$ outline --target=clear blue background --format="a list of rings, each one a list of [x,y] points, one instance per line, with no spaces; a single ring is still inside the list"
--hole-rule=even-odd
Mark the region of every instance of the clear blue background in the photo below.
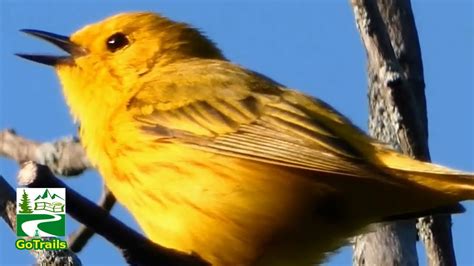
[[[52,69],[17,58],[12,53],[19,52],[41,52],[60,53],[57,49],[40,41],[27,37],[17,31],[22,28],[40,29],[67,35],[85,25],[116,13],[126,11],[147,10],[159,12],[173,19],[187,22],[201,29],[214,40],[231,60],[268,76],[290,87],[301,90],[325,100],[352,119],[359,126],[366,129],[367,113],[365,54],[355,25],[351,7],[347,0],[307,1],[219,1],[199,3],[195,1],[156,1],[152,2],[122,1],[27,1],[1,0],[1,10],[0,70],[1,75],[0,100],[0,129],[15,128],[20,135],[39,141],[48,141],[76,133],[63,100],[57,79]],[[413,0],[413,7],[422,48],[427,90],[431,153],[434,162],[464,170],[474,171],[473,59],[473,5],[470,0],[460,1],[447,0],[441,1]],[[466,203],[468,213],[454,216],[453,225],[455,248],[459,265],[474,265],[474,203]],[[99,236],[95,236],[80,255],[84,265],[101,264],[124,264],[117,250]],[[0,264],[30,264],[34,261],[27,251],[19,251],[14,248],[15,235],[0,221]],[[78,178],[70,178],[68,184],[91,199],[98,199],[101,189],[101,179],[95,172],[91,171]],[[18,168],[15,163],[4,159],[0,159],[0,172],[13,187]],[[329,260],[328,265],[351,265],[351,248],[347,247]],[[112,213],[135,228],[135,221],[118,205]],[[72,232],[79,225],[71,219],[67,221],[67,231]],[[421,265],[425,264],[423,247],[418,243]]]

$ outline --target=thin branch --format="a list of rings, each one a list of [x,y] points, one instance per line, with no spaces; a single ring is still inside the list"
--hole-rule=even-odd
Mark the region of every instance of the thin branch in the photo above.
[[[419,238],[423,241],[427,258],[428,264],[433,266],[440,265],[450,265],[454,266],[457,264],[453,245],[453,241],[451,229],[452,226],[451,215],[444,214],[437,216],[429,216],[418,219],[417,227]]]
[[[72,251],[76,252],[80,252],[83,248],[93,236],[95,232],[90,228],[86,226],[82,225],[78,229],[70,235],[68,241],[69,247]],[[101,198],[97,204],[109,213],[116,201],[116,200],[112,193],[108,189],[104,184]]]
[[[64,176],[71,176],[78,175],[87,169],[92,168],[78,139],[69,137],[55,142],[51,142],[39,143],[19,136],[11,129],[0,131],[0,155],[14,160],[21,164],[27,161],[33,161],[38,163],[47,165],[56,174]],[[70,248],[75,252],[79,252],[87,243],[89,239],[93,236],[94,232],[82,225],[78,230],[73,233],[69,239]],[[115,197],[104,187],[102,194],[102,199],[98,204],[104,209],[109,211],[115,203]]]
[[[409,0],[395,0],[365,1],[353,0],[352,4],[356,15],[356,21],[368,55],[368,59],[371,113],[369,129],[374,136],[391,143],[402,152],[415,157],[420,160],[429,161],[427,111],[424,91],[425,87],[420,45],[411,5]],[[417,226],[420,237],[424,242],[429,264],[434,265],[456,265],[455,255],[452,240],[450,215],[437,215],[419,219]],[[410,233],[413,231],[411,223],[404,229],[392,224],[395,228],[379,234],[378,238],[392,238],[396,235]],[[356,246],[356,261],[363,261],[367,264],[367,258],[363,258]],[[376,256],[388,258],[380,249]],[[374,240],[373,247],[381,247],[380,243]],[[387,68],[396,73],[384,73]],[[368,247],[366,243],[358,247]],[[405,242],[404,246],[413,247]],[[408,236],[404,239],[413,239]],[[377,264],[376,260],[371,262]]]
[[[20,163],[28,161],[32,161],[46,165],[56,174],[64,176],[72,176],[81,174],[85,170],[92,167],[86,156],[84,151],[78,139],[70,137],[54,142],[50,142],[40,143],[26,139],[17,135],[13,130],[8,129],[6,130],[0,131],[0,156],[6,157],[14,160]]]
[[[33,249],[29,251],[36,259],[36,265],[57,265],[78,266],[82,265],[79,259],[70,249],[58,250],[33,250]],[[0,210],[2,217],[13,232],[16,232],[16,203],[15,192],[13,188],[8,184],[4,178],[0,176]]]
[[[430,161],[430,155],[428,147],[428,128],[426,102],[424,91],[425,87],[421,54],[421,50],[414,18],[409,0],[380,0],[378,3],[380,13],[387,27],[393,49],[404,74],[406,86],[410,92],[404,93],[394,94],[394,99],[403,117],[414,118],[404,120],[407,125],[407,137],[405,142],[409,146],[401,149],[420,160]],[[419,219],[417,224],[418,234],[424,243],[429,265],[456,265],[456,260],[452,238],[451,225],[451,215],[440,215],[424,217]],[[414,101],[412,106],[403,104],[408,93],[413,96]]]
[[[92,202],[85,198],[75,191],[68,187],[61,181],[54,176],[48,167],[31,162],[23,164],[18,176],[19,184],[31,187],[66,187],[67,209],[68,214],[78,221],[86,225],[120,249],[129,264],[138,265],[168,265],[166,266],[181,265],[183,266],[210,265],[195,254],[188,254],[178,251],[162,247],[130,228],[112,216],[105,210],[97,206]]]
[[[16,195],[15,191],[6,181],[1,175],[0,177],[0,212],[2,217],[9,227],[14,231],[16,231],[16,199],[15,195]]]
[[[372,136],[392,145],[402,152],[412,155],[413,139],[411,133],[417,128],[409,128],[412,124],[406,121],[420,121],[418,112],[412,112],[408,115],[403,110],[415,110],[416,100],[406,81],[405,76],[394,51],[388,30],[379,10],[379,2],[372,0],[352,0],[356,23],[367,52],[369,84],[369,101],[370,107],[369,130]],[[377,230],[373,232],[356,238],[354,249],[353,261],[354,265],[419,265],[416,250],[416,230],[414,220],[385,224],[376,225]],[[401,96],[404,102],[397,101]]]

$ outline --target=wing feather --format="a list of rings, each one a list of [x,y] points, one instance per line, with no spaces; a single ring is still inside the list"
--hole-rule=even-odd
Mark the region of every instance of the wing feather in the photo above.
[[[199,80],[183,80],[185,87],[177,87],[173,84],[157,83],[157,85],[167,88],[174,87],[176,92],[165,94],[157,88],[147,87],[145,91],[141,91],[128,103],[128,108],[142,129],[156,137],[156,141],[183,143],[197,149],[266,163],[316,171],[360,176],[363,171],[370,177],[371,166],[366,163],[364,155],[360,153],[362,146],[355,147],[347,141],[347,134],[356,134],[355,138],[363,138],[361,133],[334,110],[320,101],[281,87],[274,82],[260,75],[246,71],[234,65],[227,65],[222,69],[217,65],[212,65],[212,70],[200,69]],[[187,89],[190,94],[201,89],[206,90],[206,98],[194,95],[186,99],[181,99]],[[187,68],[180,70],[180,78],[191,77],[196,75],[185,75],[185,71],[192,71]],[[172,95],[180,98],[174,108],[169,104],[173,102]],[[341,124],[344,128],[343,133],[339,129]],[[161,99],[156,104],[152,99]],[[152,95],[155,89],[157,95]],[[205,74],[210,72],[216,75]],[[209,90],[216,91],[212,94]],[[219,71],[223,72],[220,76]],[[175,72],[166,74],[171,75]]]
[[[147,131],[157,135],[157,140],[164,139],[186,143],[198,149],[204,149],[216,153],[269,163],[303,169],[349,175],[361,175],[361,160],[353,149],[321,124],[294,108],[281,102],[274,106],[262,106],[257,114],[254,107],[248,107],[250,102],[254,102],[256,97],[250,96],[242,100],[248,103],[221,99],[208,102],[198,101],[173,110],[162,111],[156,110],[150,114],[136,116],[137,120],[145,122]],[[164,134],[168,136],[159,136]]]

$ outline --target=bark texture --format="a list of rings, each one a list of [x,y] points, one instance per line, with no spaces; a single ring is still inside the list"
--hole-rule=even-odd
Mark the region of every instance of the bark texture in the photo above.
[[[429,161],[427,114],[424,91],[425,87],[420,47],[414,19],[409,0],[351,0],[355,16],[356,24],[367,53],[368,66],[369,102],[369,131],[372,136],[391,145],[402,152],[421,160]],[[416,250],[416,221],[412,220],[377,225],[377,230],[373,232],[356,238],[354,248],[353,265],[419,265]],[[451,229],[451,219],[449,215],[422,218],[418,224],[420,236],[424,243],[430,265],[456,265],[452,242]]]
[[[0,156],[9,158],[21,163],[28,161],[34,161],[38,163],[46,165],[56,174],[64,176],[75,176],[80,174],[92,167],[78,139],[71,137],[65,138],[58,141],[41,143],[27,139],[17,135],[14,130],[9,129],[0,131]]]

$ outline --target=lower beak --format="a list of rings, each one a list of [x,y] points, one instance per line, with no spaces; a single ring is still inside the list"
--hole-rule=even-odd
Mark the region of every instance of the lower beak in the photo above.
[[[20,30],[25,33],[46,41],[49,42],[63,50],[67,52],[70,55],[56,56],[48,55],[26,54],[16,54],[16,55],[25,59],[30,60],[35,62],[52,66],[55,66],[59,64],[67,64],[74,63],[74,58],[87,54],[86,49],[72,42],[68,37],[47,32],[38,30],[26,29]]]

